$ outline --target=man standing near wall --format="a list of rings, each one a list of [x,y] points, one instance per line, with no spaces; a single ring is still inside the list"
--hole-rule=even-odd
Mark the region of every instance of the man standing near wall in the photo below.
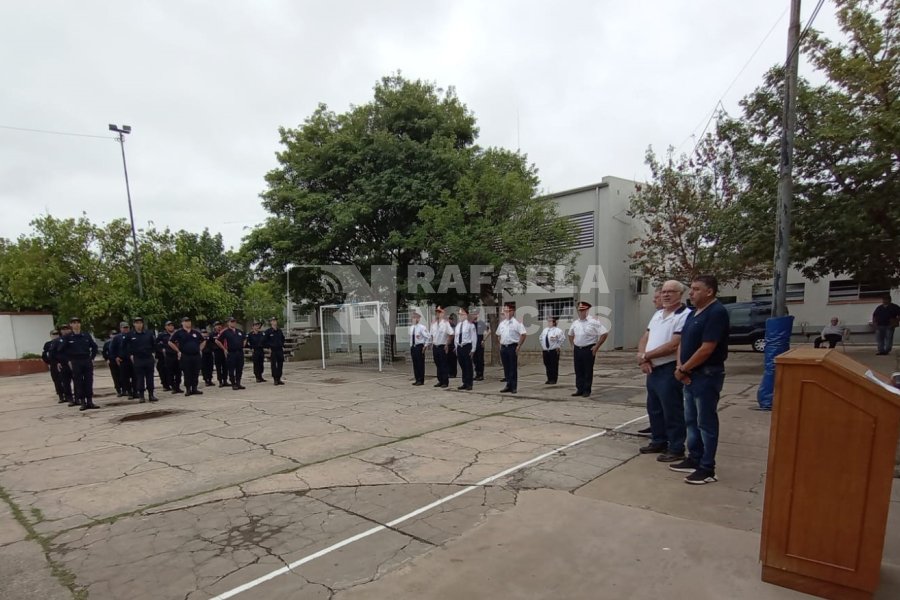
[[[715,277],[710,275],[699,275],[691,281],[690,296],[694,309],[686,318],[679,347],[675,378],[684,384],[684,411],[687,434],[688,456],[685,460],[668,465],[671,470],[690,474],[684,479],[687,484],[701,485],[716,481],[715,461],[719,434],[719,423],[717,407],[725,376],[724,364],[728,354],[729,316],[727,311],[717,298],[718,285]]]
[[[894,331],[900,324],[900,306],[892,302],[890,294],[885,294],[882,299],[882,304],[875,308],[872,318],[872,322],[875,327],[876,331],[877,355],[886,355],[891,353],[893,341]]]
[[[576,391],[572,396],[590,397],[591,393],[594,367],[597,352],[608,337],[608,330],[599,320],[588,314],[592,304],[581,300],[577,305],[578,318],[573,321],[568,331],[568,337],[573,348],[576,385]]]
[[[555,385],[558,379],[559,363],[561,351],[561,346],[565,338],[561,329],[557,327],[557,317],[554,315],[548,315],[546,319],[546,326],[540,335],[540,343],[543,361],[547,378],[544,384],[551,385]]]
[[[504,373],[505,387],[499,391],[502,393],[517,393],[517,366],[518,354],[527,336],[526,330],[523,324],[515,318],[516,305],[512,303],[506,303],[503,309],[504,319],[498,325],[496,334],[500,345],[500,355]]]

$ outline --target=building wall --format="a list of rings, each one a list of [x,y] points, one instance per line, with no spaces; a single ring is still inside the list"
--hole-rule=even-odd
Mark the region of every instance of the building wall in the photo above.
[[[14,359],[21,358],[23,354],[28,353],[41,354],[44,344],[50,337],[49,332],[53,327],[53,320],[51,314],[35,313],[0,313],[0,359]]]

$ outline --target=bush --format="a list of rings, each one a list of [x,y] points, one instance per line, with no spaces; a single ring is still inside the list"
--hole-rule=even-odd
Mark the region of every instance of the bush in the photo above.
[[[38,359],[42,358],[40,354],[33,353],[29,352],[25,352],[21,357],[23,359]]]

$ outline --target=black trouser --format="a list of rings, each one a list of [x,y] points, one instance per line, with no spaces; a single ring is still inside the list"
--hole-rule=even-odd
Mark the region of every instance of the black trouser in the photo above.
[[[70,362],[76,401],[83,405],[88,406],[92,404],[93,390],[93,361],[89,358],[73,358]]]
[[[208,384],[212,383],[212,377],[214,365],[214,360],[213,351],[203,352],[201,360],[201,369],[204,382]]]
[[[517,391],[517,348],[518,344],[511,344],[501,345],[500,351],[500,355],[506,381],[506,388],[512,391]]]
[[[473,355],[473,362],[475,374],[478,377],[483,377],[485,365],[484,360],[484,335],[477,335],[477,343]]]
[[[164,389],[170,389],[170,380],[166,364],[165,353],[161,352],[156,354],[156,368],[160,383]]]
[[[145,389],[152,397],[154,390],[154,369],[155,361],[152,356],[134,358],[133,368],[135,379],[135,390],[137,394],[143,396]]]
[[[61,363],[62,367],[59,373],[60,386],[65,399],[70,402],[74,402],[73,391],[73,380],[72,371],[67,363]]]
[[[229,351],[227,357],[228,376],[232,385],[239,385],[241,381],[242,373],[244,365],[244,355],[242,350],[236,350],[234,351]]]
[[[818,337],[814,339],[814,347],[819,348],[823,342],[828,342],[830,348],[835,348],[838,342],[842,341],[842,336],[838,334],[828,334],[823,337]]]
[[[458,376],[457,361],[457,355],[455,346],[450,346],[450,349],[446,353],[446,367],[448,374],[449,378],[454,378]]]
[[[471,349],[472,351],[472,343],[457,346],[457,357],[461,372],[462,378],[462,386],[471,388],[473,385],[474,374]]]
[[[275,381],[281,381],[283,372],[284,358],[284,352],[283,348],[270,348],[270,357],[271,375]]]
[[[181,370],[183,374],[185,390],[190,392],[197,391],[201,361],[200,354],[186,354],[182,353],[180,364]]]
[[[595,356],[592,350],[593,346],[574,347],[574,365],[576,384],[576,392],[583,394],[590,394],[591,392]]]
[[[121,363],[118,363],[119,371],[119,380],[122,393],[134,394],[134,374],[133,367],[129,359],[125,358]]]
[[[254,348],[252,352],[252,359],[254,376],[257,380],[261,380],[264,372],[264,362],[265,356],[263,348]]]
[[[425,367],[424,344],[418,344],[411,347],[410,351],[415,381],[417,383],[424,383],[425,373]]]
[[[57,394],[59,400],[64,400],[64,394],[61,382],[61,379],[57,364],[55,363],[49,363],[48,366],[52,381],[53,381],[55,393]]]
[[[547,379],[551,383],[557,383],[558,377],[560,352],[557,348],[553,350],[543,350],[542,353]]]
[[[107,360],[108,367],[114,384],[114,387],[117,393],[122,393],[121,378],[121,370],[115,359],[110,359],[112,360]]]
[[[433,345],[433,359],[436,367],[438,383],[445,385],[449,385],[449,378],[447,364],[447,353],[444,345]]]
[[[166,352],[165,359],[167,377],[168,377],[167,383],[170,388],[175,390],[180,388],[182,377],[182,369],[177,354],[175,353]]]
[[[217,376],[217,381],[224,384],[227,380],[227,373],[225,353],[221,350],[213,350],[214,364]]]

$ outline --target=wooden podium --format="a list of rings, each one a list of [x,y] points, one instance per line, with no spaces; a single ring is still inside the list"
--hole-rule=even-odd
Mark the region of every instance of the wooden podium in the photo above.
[[[900,397],[865,377],[866,367],[836,351],[804,348],[787,352],[776,359],[776,373],[760,551],[763,581],[833,600],[870,599],[878,586],[900,422]]]

